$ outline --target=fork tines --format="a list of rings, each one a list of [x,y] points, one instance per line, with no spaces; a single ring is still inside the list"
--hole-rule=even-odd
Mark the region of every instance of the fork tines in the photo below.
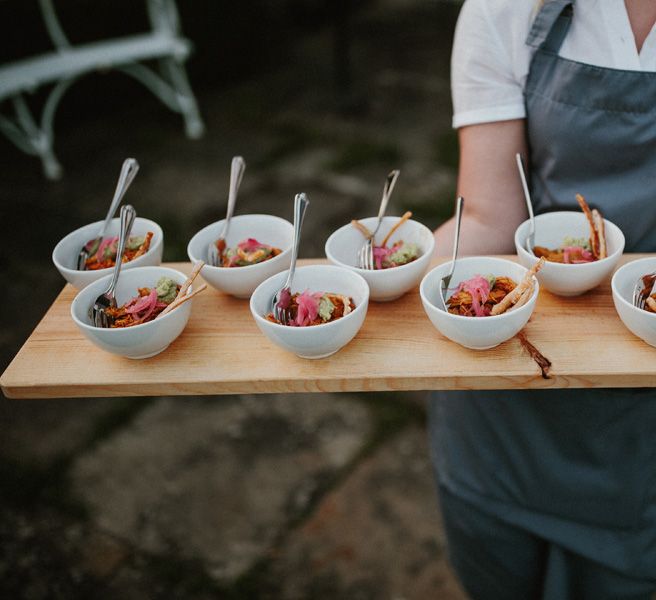
[[[374,270],[373,243],[372,238],[368,238],[362,246],[359,252],[358,265],[360,268],[368,270]]]

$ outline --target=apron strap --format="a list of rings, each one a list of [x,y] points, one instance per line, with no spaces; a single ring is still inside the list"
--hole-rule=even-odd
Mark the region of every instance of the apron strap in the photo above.
[[[557,54],[570,26],[573,13],[573,8],[574,0],[545,0],[534,21],[526,41],[528,45],[556,54]]]

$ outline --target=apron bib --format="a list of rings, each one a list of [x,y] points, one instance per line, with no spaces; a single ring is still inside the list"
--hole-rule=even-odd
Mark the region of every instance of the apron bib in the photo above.
[[[430,404],[431,449],[440,484],[481,509],[581,555],[622,570],[652,576],[656,571],[656,393],[652,390],[577,390],[436,392]],[[656,74],[601,68],[561,58],[557,54],[571,22],[573,1],[547,0],[535,20],[527,42],[536,47],[526,84],[527,132],[531,158],[531,182],[536,214],[552,210],[579,210],[574,194],[579,193],[625,232],[627,251],[656,251]],[[590,339],[590,352],[594,351],[594,340]]]

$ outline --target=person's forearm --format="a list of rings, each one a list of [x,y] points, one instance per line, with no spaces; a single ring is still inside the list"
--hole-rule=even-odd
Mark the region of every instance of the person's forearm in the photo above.
[[[464,127],[459,130],[460,160],[458,179],[458,193],[464,197],[459,249],[461,254],[501,254],[514,252],[514,233],[517,227],[528,216],[514,155],[518,152],[526,156],[525,124],[523,120],[512,120]],[[452,218],[436,230],[436,255],[451,256],[453,244],[454,223]]]
[[[480,221],[474,217],[463,214],[462,219],[459,246],[459,255],[502,254],[514,254],[515,250],[513,241],[515,228],[514,224],[507,228],[494,228],[488,224]],[[453,251],[453,245],[455,230],[455,219],[453,216],[435,231],[435,255],[440,256],[451,256]]]

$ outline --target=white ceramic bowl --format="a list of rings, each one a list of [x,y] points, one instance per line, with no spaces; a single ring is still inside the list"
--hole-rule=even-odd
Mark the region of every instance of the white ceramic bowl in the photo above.
[[[433,232],[417,221],[408,220],[394,233],[388,245],[400,240],[418,245],[421,255],[414,261],[402,266],[381,270],[365,270],[357,267],[357,254],[364,241],[362,233],[349,224],[340,228],[329,237],[325,245],[325,253],[330,262],[336,265],[350,269],[364,277],[369,286],[371,301],[390,301],[398,298],[419,284],[429,266],[435,243]],[[377,242],[381,242],[387,233],[398,221],[400,217],[385,217],[376,236]],[[361,223],[371,230],[375,228],[377,217],[360,219]]]
[[[420,294],[424,309],[436,329],[446,337],[467,348],[482,350],[494,347],[509,339],[519,332],[528,321],[533,311],[539,292],[539,285],[536,284],[534,294],[528,302],[520,307],[496,316],[480,317],[468,317],[452,314],[444,310],[439,300],[441,279],[449,273],[451,260],[431,270],[423,279],[420,286]],[[458,259],[450,287],[452,291],[459,283],[477,275],[507,276],[520,283],[528,269],[516,263],[508,260],[492,257],[465,257]]]
[[[240,298],[248,298],[258,285],[273,275],[289,268],[291,260],[291,249],[293,238],[293,225],[280,217],[260,214],[233,216],[226,242],[228,247],[233,247],[246,238],[254,238],[261,242],[281,249],[282,253],[271,259],[251,266],[227,268],[205,265],[201,273],[206,282],[218,290]],[[188,256],[192,262],[202,260],[207,262],[209,244],[217,240],[222,230],[225,219],[207,226],[194,235],[187,247]]]
[[[323,358],[335,353],[353,339],[363,324],[367,311],[369,296],[369,289],[365,280],[356,273],[343,268],[330,265],[311,265],[296,268],[292,289],[292,293],[301,292],[306,290],[338,293],[351,296],[356,308],[349,314],[333,322],[315,326],[303,327],[286,326],[271,322],[265,318],[271,311],[271,298],[282,286],[287,276],[287,272],[279,273],[259,285],[251,297],[250,308],[258,327],[273,343],[303,358],[315,359]]]
[[[111,273],[114,267],[92,271],[80,271],[76,269],[78,255],[82,247],[90,240],[96,237],[102,225],[102,220],[80,228],[67,235],[55,247],[52,254],[53,262],[60,273],[67,281],[79,290],[93,282]],[[123,265],[122,271],[141,266],[152,266],[161,264],[163,249],[163,232],[159,225],[153,221],[137,216],[130,235],[135,236],[145,235],[149,230],[154,234],[148,251],[143,255]],[[120,228],[120,219],[114,218],[110,225],[108,236],[118,236]]]
[[[616,310],[624,325],[635,335],[650,345],[656,347],[656,314],[636,308],[632,303],[633,290],[635,285],[642,276],[656,271],[656,257],[649,257],[629,262],[618,269],[613,276],[611,281],[612,295]]]
[[[169,313],[147,323],[126,328],[99,328],[94,326],[89,315],[89,311],[97,297],[106,290],[111,278],[111,274],[90,284],[77,294],[71,305],[71,316],[82,333],[95,345],[108,352],[130,358],[138,359],[151,357],[165,350],[181,333],[185,327],[191,312],[193,299],[186,302]],[[186,279],[186,275],[176,270],[159,266],[152,266],[121,270],[116,292],[116,299],[119,306],[136,296],[138,287],[153,287],[161,276],[168,276],[181,285]]]
[[[561,264],[547,261],[536,276],[543,287],[554,294],[564,296],[574,296],[579,295],[595,287],[611,275],[623,252],[625,241],[622,231],[613,223],[604,218],[608,256],[604,259],[584,264]],[[589,238],[590,230],[587,219],[582,212],[570,211],[560,211],[535,216],[535,226],[536,230],[535,245],[551,248],[558,248],[563,242],[565,237]],[[521,264],[527,267],[533,266],[538,259],[526,250],[525,244],[529,231],[529,223],[528,219],[517,228],[514,239],[517,252]]]

